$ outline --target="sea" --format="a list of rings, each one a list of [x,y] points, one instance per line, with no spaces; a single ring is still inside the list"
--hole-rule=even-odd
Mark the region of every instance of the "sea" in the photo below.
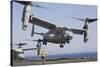
[[[91,57],[97,59],[97,52],[90,52],[86,53],[80,53],[68,54],[62,54],[50,55],[47,56],[46,59],[53,59],[66,58],[78,58],[87,57]],[[41,57],[39,56],[28,56],[24,58],[27,58],[25,59],[32,60],[41,60]]]

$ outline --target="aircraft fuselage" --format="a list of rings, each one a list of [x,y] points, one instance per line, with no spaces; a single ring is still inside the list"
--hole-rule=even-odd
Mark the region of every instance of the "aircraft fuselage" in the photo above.
[[[73,33],[69,31],[66,31],[60,32],[53,30],[51,30],[47,32],[43,37],[43,38],[47,40],[47,42],[55,43],[60,44],[65,44],[67,41],[67,43],[72,39],[72,35]]]

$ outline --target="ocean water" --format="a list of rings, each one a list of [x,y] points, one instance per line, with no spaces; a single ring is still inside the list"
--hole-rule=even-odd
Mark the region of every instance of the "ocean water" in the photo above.
[[[70,54],[61,54],[53,55],[49,55],[45,58],[48,59],[53,59],[66,58],[75,58],[88,57],[92,57],[97,58],[97,53],[95,52],[92,52],[88,53],[82,53]],[[29,57],[24,57],[27,58],[29,60],[41,60],[41,57],[39,56],[27,56]]]

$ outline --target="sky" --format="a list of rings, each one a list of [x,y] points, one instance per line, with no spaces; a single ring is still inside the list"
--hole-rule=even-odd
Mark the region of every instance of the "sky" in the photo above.
[[[82,29],[84,24],[85,23],[71,18],[69,16],[81,18],[85,18],[84,19],[87,17],[93,18],[97,17],[97,6],[93,5],[85,5],[69,4],[51,3],[35,2],[32,3],[36,4],[49,8],[49,9],[38,8],[36,7],[32,7],[32,13],[34,16],[46,21],[48,21],[50,23],[60,26],[62,26],[70,28]],[[86,43],[83,42],[83,36],[79,35],[74,35],[72,40],[71,40],[70,44],[65,44],[64,48],[60,48],[59,46],[61,45],[53,43],[48,43],[47,46],[44,46],[43,44],[42,48],[45,47],[45,50],[46,48],[48,54],[46,55],[62,54],[66,54],[79,53],[92,52],[96,52],[97,50],[97,22],[95,22],[90,24],[89,25],[89,41]],[[18,3],[13,2],[13,7],[12,7],[13,9],[12,16],[13,14],[12,21],[13,19],[12,24],[12,40],[13,38],[12,43],[15,44],[20,42],[24,42],[29,44],[25,46],[22,47],[25,48],[32,48],[36,47],[36,45],[37,43],[30,41],[26,41],[26,39],[28,39],[33,40],[38,39],[43,37],[39,35],[34,35],[32,38],[31,35],[32,24],[29,24],[28,29],[28,31],[23,31],[22,28],[22,23],[21,18],[22,20],[22,14],[23,8],[24,6]],[[39,33],[44,32],[42,33],[48,32],[48,29],[43,28],[35,25],[35,32],[41,32]],[[29,51],[27,51],[25,52],[25,56],[35,56],[37,55],[37,51],[33,50]],[[18,47],[14,45],[13,48],[17,48]]]

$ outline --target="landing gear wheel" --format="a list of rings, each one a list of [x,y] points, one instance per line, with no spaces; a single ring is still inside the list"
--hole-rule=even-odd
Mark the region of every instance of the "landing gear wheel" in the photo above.
[[[68,39],[67,43],[69,44],[70,42]]]
[[[87,37],[87,42],[89,40]]]
[[[65,45],[60,45],[60,48],[63,48],[64,46]]]
[[[47,45],[47,42],[43,42],[43,45]]]
[[[47,40],[45,39],[43,39],[43,45],[47,45]]]

